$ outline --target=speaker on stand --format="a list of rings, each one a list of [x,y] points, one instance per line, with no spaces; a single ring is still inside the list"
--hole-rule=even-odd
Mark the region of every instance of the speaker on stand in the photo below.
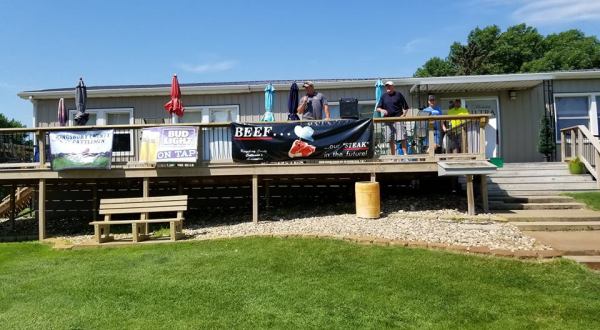
[[[341,98],[339,102],[340,114],[340,118],[345,119],[359,119],[358,102],[359,101],[355,98]]]

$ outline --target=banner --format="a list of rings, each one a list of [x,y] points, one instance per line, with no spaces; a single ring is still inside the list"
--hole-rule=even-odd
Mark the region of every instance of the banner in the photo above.
[[[250,124],[232,123],[232,157],[235,162],[270,162],[309,159],[350,159],[373,158],[373,127],[372,118],[363,120],[349,120],[279,123]]]
[[[113,130],[95,130],[93,131],[85,131],[49,132],[50,145],[51,163],[52,170],[81,169],[110,169],[111,165],[112,148],[113,140]]]
[[[197,147],[198,139],[198,128],[189,126],[172,126],[168,127],[162,127],[144,128],[142,132],[142,139],[140,149],[140,161],[151,163],[173,162],[182,163],[196,163],[198,155]]]

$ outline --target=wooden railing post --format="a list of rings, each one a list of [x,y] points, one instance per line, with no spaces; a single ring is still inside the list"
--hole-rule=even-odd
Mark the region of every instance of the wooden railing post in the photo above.
[[[35,134],[36,134],[38,151],[39,165],[40,168],[45,168],[46,158],[46,152],[45,141],[46,143],[45,135],[45,131],[41,130],[37,130]]]
[[[579,131],[578,132],[577,140],[578,148],[578,155],[580,158],[584,157],[583,149],[584,145],[584,137],[583,132]]]
[[[428,155],[431,160],[433,160],[435,156],[435,150],[437,145],[437,141],[435,139],[434,124],[434,120],[430,119],[428,121],[428,146],[429,144],[428,151]]]
[[[483,118],[480,118],[479,141],[479,152],[481,159],[486,159],[486,145],[485,128],[487,124],[487,118],[485,117],[481,117]]]
[[[565,162],[566,158],[566,144],[565,146],[566,140],[566,132],[561,130],[560,134],[561,138],[561,161],[564,162]]]
[[[575,158],[577,156],[576,151],[576,143],[577,131],[574,127],[571,131],[570,145],[570,149],[571,155],[570,154],[571,159]]]
[[[597,184],[597,188],[600,188],[600,150],[598,150],[594,148],[595,164],[594,166],[596,182]]]

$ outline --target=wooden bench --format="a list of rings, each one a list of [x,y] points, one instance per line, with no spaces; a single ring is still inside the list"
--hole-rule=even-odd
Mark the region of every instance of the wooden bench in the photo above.
[[[187,195],[177,195],[175,196],[149,197],[135,198],[101,199],[100,203],[99,214],[104,216],[104,220],[89,222],[94,226],[95,240],[99,243],[112,241],[113,237],[110,234],[110,226],[115,225],[131,224],[133,237],[133,242],[138,242],[149,238],[147,230],[148,224],[155,223],[170,223],[170,237],[172,241],[177,240],[182,235],[183,212],[187,210]],[[157,212],[176,212],[176,217],[172,218],[150,219],[148,214]],[[139,219],[123,220],[112,220],[111,217],[117,214],[140,214]]]

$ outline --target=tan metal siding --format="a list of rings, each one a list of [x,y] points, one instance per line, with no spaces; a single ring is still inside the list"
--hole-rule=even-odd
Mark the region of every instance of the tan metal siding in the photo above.
[[[540,125],[540,121],[544,112],[543,90],[542,84],[532,89],[517,91],[517,95],[515,100],[510,99],[508,91],[502,92],[500,94],[501,137],[501,153],[504,158],[505,162],[528,162],[543,161],[543,157],[537,150],[538,137]]]
[[[554,93],[581,93],[596,92],[600,92],[600,79],[586,79],[584,80],[558,80],[554,81],[553,86]]]

